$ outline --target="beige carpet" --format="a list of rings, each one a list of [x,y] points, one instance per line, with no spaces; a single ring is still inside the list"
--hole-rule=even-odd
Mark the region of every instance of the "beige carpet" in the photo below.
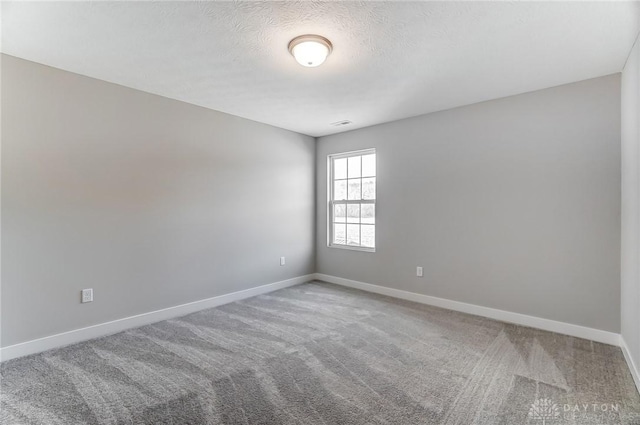
[[[1,424],[452,424],[464,425],[640,424],[640,399],[619,348],[325,284],[314,282],[95,340],[1,364]]]

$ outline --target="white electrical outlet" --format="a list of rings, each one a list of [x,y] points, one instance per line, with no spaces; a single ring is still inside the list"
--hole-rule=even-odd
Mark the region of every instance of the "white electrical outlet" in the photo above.
[[[416,269],[416,276],[421,277],[423,277],[423,267],[418,266]]]
[[[285,264],[285,257],[283,256],[284,257],[280,257],[280,266],[284,266]]]
[[[93,300],[93,289],[83,289],[81,292],[81,302],[84,303],[92,302]]]

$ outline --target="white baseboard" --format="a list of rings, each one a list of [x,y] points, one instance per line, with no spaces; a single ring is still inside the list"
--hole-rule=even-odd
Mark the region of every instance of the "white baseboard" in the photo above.
[[[620,347],[620,334],[586,327],[507,311],[450,300],[367,283],[324,274],[316,273],[315,279],[365,291],[443,308],[525,326],[590,340]]]
[[[129,329],[181,316],[205,309],[214,307],[244,299],[307,282],[314,279],[314,275],[310,274],[244,290],[184,304],[120,319],[58,334],[0,348],[0,360],[4,361],[92,339],[120,332]]]
[[[214,307],[307,282],[314,279],[401,299],[407,300],[530,327],[586,339],[621,347],[636,384],[640,391],[640,373],[632,358],[624,341],[619,334],[522,314],[495,309],[366,283],[319,273],[315,273],[210,298],[150,312],[87,327],[0,348],[0,360],[4,361],[112,334],[133,328],[181,316],[205,309]]]
[[[637,389],[640,393],[640,370],[636,364],[623,337],[621,335],[620,340],[620,346],[630,370],[632,376],[634,380]]]

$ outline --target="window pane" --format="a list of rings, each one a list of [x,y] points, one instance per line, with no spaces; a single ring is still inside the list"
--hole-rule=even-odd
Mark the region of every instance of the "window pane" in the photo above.
[[[329,203],[331,240],[329,245],[358,248],[375,248],[376,201],[376,162],[377,158],[375,151],[371,149],[353,153],[332,155],[329,156],[329,172],[332,179]]]
[[[334,167],[333,178],[336,179],[346,179],[347,177],[347,158],[342,158],[340,159],[335,159],[334,162]]]
[[[362,176],[365,177],[376,176],[376,154],[366,155],[362,156]]]
[[[345,223],[346,221],[346,205],[344,204],[335,204],[334,207],[334,214],[333,221],[339,223]]]
[[[347,207],[347,222],[350,223],[359,223],[360,221],[360,205],[358,204],[349,204]]]
[[[375,248],[375,226],[371,225],[361,225],[361,245],[365,247]]]
[[[360,200],[361,198],[361,179],[349,179],[348,182],[348,199],[351,200]]]
[[[348,177],[350,178],[354,178],[361,177],[361,156],[356,156],[352,157],[348,157]]]
[[[333,243],[336,244],[342,244],[342,245],[346,244],[346,224],[333,224]]]
[[[376,199],[376,177],[370,178],[362,178],[362,199],[371,200]]]
[[[360,225],[356,224],[347,224],[347,245],[360,245]]]
[[[334,182],[334,200],[346,200],[347,198],[347,181],[345,180],[339,180]]]
[[[374,224],[375,222],[375,205],[373,204],[362,204],[361,207],[361,222],[365,224]]]

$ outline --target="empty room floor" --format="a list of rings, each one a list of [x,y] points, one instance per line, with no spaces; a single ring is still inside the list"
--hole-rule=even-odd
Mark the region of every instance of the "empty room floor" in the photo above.
[[[1,366],[1,423],[5,424],[465,424],[640,424],[640,398],[619,348],[603,344],[317,282],[313,282],[79,344],[5,362]]]

